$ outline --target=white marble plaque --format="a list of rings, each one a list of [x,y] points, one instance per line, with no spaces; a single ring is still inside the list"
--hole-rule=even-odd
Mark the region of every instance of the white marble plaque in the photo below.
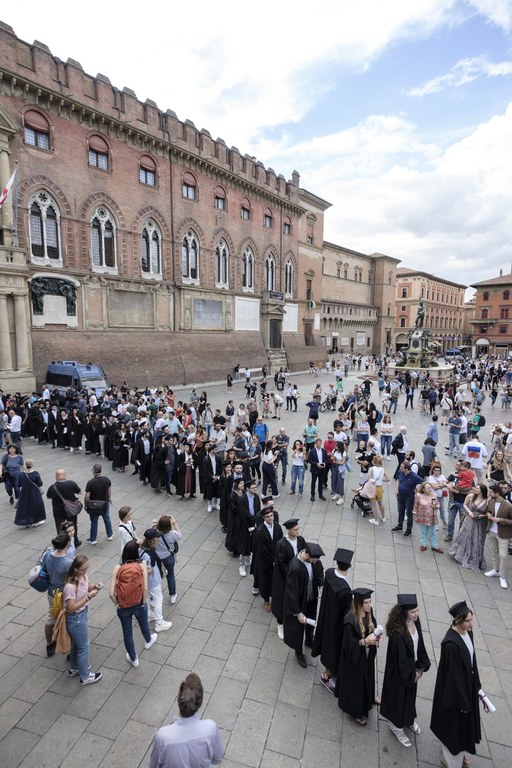
[[[297,333],[298,327],[298,305],[290,303],[285,303],[285,309],[286,313],[283,317],[283,324],[282,328],[283,332]]]
[[[34,327],[43,327],[49,324],[65,325],[69,327],[78,327],[78,320],[76,315],[67,315],[66,297],[61,296],[46,294],[43,299],[43,315],[32,314],[32,323]]]
[[[259,299],[254,299],[242,297],[235,297],[235,330],[244,331],[260,331],[260,303]]]

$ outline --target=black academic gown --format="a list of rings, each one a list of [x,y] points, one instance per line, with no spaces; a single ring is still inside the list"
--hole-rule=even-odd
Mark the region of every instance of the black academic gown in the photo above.
[[[290,563],[286,579],[283,603],[283,615],[284,643],[298,652],[303,653],[304,634],[306,630],[306,642],[309,635],[312,641],[312,628],[308,625],[301,624],[297,618],[297,614],[302,613],[309,618],[315,619],[317,614],[318,588],[323,582],[323,568],[320,562],[312,565],[313,572],[312,577],[312,594],[308,597],[309,574],[305,563],[297,556]]]
[[[341,650],[336,687],[334,692],[338,699],[338,705],[342,710],[355,718],[367,717],[375,698],[375,668],[376,646],[363,647],[358,644],[364,637],[354,614],[350,612],[345,616]],[[376,626],[376,621],[372,611],[371,618],[373,625]],[[364,639],[371,633],[365,628]]]
[[[417,685],[415,681],[416,669],[420,669],[426,672],[430,667],[430,661],[424,644],[420,622],[418,619],[416,627],[419,634],[418,653],[418,660],[414,662],[414,651],[412,639],[409,633],[405,628],[402,632],[395,632],[388,639],[388,643],[384,676],[382,688],[382,699],[380,709],[380,714],[398,728],[407,727],[414,723],[416,715],[416,701]]]
[[[475,754],[476,750],[475,745],[481,741],[481,730],[478,691],[481,687],[476,657],[474,652],[472,665],[469,652],[460,634],[450,627],[441,644],[441,654],[438,669],[434,694],[430,729],[454,756],[463,751]],[[469,631],[469,636],[473,642],[473,633]]]
[[[279,624],[283,624],[283,604],[286,579],[289,565],[295,556],[294,550],[288,539],[284,537],[277,543],[273,570],[272,589],[272,602],[271,604],[272,612]],[[305,539],[300,535],[297,539],[297,551],[300,552],[305,546]]]
[[[325,582],[322,595],[311,655],[315,657],[319,656],[323,665],[335,676],[338,668],[344,629],[344,619],[351,606],[352,600],[351,588],[345,578],[337,576],[334,568],[329,568],[325,573]]]
[[[259,589],[261,597],[268,603],[272,594],[272,587],[273,569],[277,544],[282,539],[283,535],[281,527],[278,523],[274,523],[273,528],[272,537],[265,523],[262,523],[256,530],[253,535],[253,556],[251,564],[251,570],[254,580],[254,587]]]

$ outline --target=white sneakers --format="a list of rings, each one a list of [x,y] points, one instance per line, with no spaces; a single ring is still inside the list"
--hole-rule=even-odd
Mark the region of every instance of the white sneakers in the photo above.
[[[172,622],[170,621],[163,621],[159,624],[155,624],[155,632],[161,632],[169,630],[172,626]]]
[[[331,495],[331,500],[335,501],[339,499],[339,495],[337,494],[333,494],[335,495]]]
[[[210,503],[208,503],[207,512],[210,513],[212,512],[212,504]]]
[[[88,677],[82,680],[81,678],[80,683],[82,686],[96,683],[97,682],[102,679],[102,674],[101,672],[91,673],[93,672],[89,673]]]
[[[492,569],[486,572],[485,571],[485,576],[488,577],[498,577],[499,575],[499,574],[496,570]]]
[[[370,524],[377,526],[379,525],[379,521],[373,518],[370,518],[369,521]]]
[[[339,497],[336,503],[337,507],[338,506],[342,505],[344,501],[344,497]]]
[[[284,640],[284,629],[283,624],[279,624],[278,622],[277,627],[277,632],[279,639]]]
[[[170,595],[170,602],[171,604],[175,604],[177,599],[177,593]]]
[[[508,584],[506,579],[505,578],[500,576],[499,572],[493,569],[490,570],[486,572],[485,571],[485,576],[490,578],[493,577],[499,577],[500,583],[501,588],[506,589],[508,588]]]
[[[133,661],[128,653],[126,653],[126,656],[127,660],[132,666],[136,668],[139,667],[139,659],[137,655]]]
[[[500,584],[501,588],[506,589],[508,588],[508,584],[506,579],[502,577],[500,577]]]
[[[152,647],[152,645],[156,642],[158,637],[156,633],[151,633],[151,637],[149,642],[145,642],[144,648],[147,650]]]
[[[247,573],[246,572],[246,566],[242,565],[240,565],[239,569],[239,573],[241,577],[246,577]]]

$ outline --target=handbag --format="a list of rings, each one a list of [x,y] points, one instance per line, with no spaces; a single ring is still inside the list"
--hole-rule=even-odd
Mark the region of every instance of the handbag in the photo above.
[[[63,600],[63,589],[57,588],[54,593],[51,604],[50,611],[54,619],[57,619],[59,615],[63,609],[64,605]]]
[[[359,493],[360,496],[368,500],[374,500],[376,495],[376,490],[377,486],[375,481],[369,478],[364,484]]]
[[[29,571],[28,580],[29,585],[39,592],[47,592],[49,587],[49,575],[45,567],[46,559],[52,549],[46,547],[41,554],[36,565]]]
[[[89,499],[86,504],[86,509],[87,513],[91,514],[98,515],[105,511],[107,503],[107,500],[93,500]]]
[[[66,612],[63,608],[58,615],[53,630],[52,638],[56,645],[55,650],[59,653],[68,655],[71,649],[71,639],[68,632],[66,622]]]
[[[172,553],[171,550],[165,538],[165,536],[161,536],[162,540],[168,550],[170,554],[176,555],[178,553],[179,549],[179,545],[177,541],[175,540],[173,544],[173,549]]]
[[[57,486],[57,483],[54,483],[54,487],[55,491],[63,503],[65,512],[67,516],[71,518],[75,517],[82,511],[83,507],[82,502],[78,499],[72,501],[64,499]]]

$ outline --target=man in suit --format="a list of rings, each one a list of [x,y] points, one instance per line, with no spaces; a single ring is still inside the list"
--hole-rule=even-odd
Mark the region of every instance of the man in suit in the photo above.
[[[317,437],[314,447],[310,449],[308,456],[308,461],[310,465],[311,477],[311,501],[315,501],[315,487],[318,482],[318,495],[320,499],[325,500],[325,496],[323,494],[323,481],[324,473],[327,462],[327,454],[325,450],[322,446],[322,440]]]
[[[212,513],[212,509],[220,509],[219,479],[222,473],[222,463],[216,456],[216,445],[209,445],[207,456],[204,459],[205,494],[205,497],[208,503],[207,511]]]
[[[283,604],[284,632],[284,642],[295,651],[296,659],[299,665],[306,669],[307,662],[303,652],[304,634],[307,618],[314,620],[317,613],[318,587],[323,584],[323,567],[318,572],[315,567],[325,553],[318,544],[306,542],[305,547],[291,562],[287,573]],[[312,634],[312,626],[308,624],[308,627]]]
[[[512,504],[504,499],[501,488],[497,483],[488,488],[489,499],[487,506],[487,540],[493,563],[493,568],[485,573],[485,577],[499,577],[502,589],[508,589],[507,577],[508,543],[512,535]]]
[[[263,522],[256,530],[253,535],[253,556],[251,566],[254,581],[252,591],[254,595],[259,593],[264,601],[264,610],[269,614],[271,610],[270,602],[272,591],[273,568],[277,543],[284,536],[281,526],[274,521],[274,512],[273,507],[265,507],[262,511]]]

